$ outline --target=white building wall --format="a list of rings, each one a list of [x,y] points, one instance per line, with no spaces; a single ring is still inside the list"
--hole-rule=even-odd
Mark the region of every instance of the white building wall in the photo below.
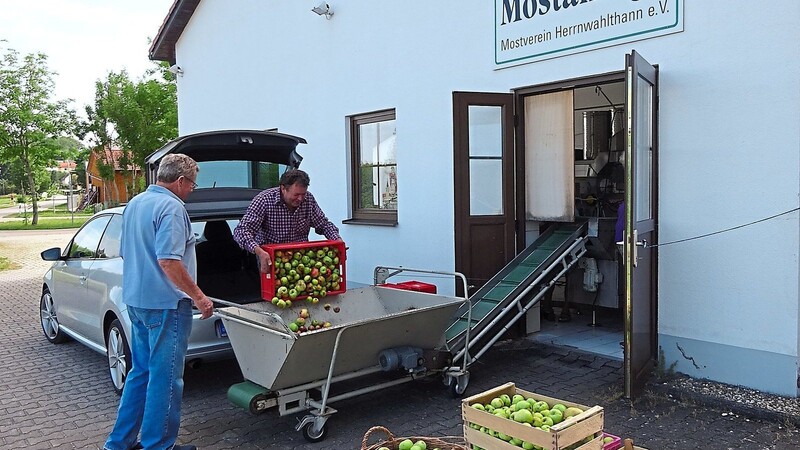
[[[177,46],[177,59],[185,74],[178,79],[180,133],[229,128],[274,128],[309,139],[299,150],[312,180],[311,189],[348,244],[348,279],[370,283],[374,266],[382,264],[448,270],[454,268],[452,91],[508,92],[514,88],[622,70],[625,54],[634,49],[660,68],[660,152],[659,231],[661,244],[752,222],[797,207],[800,188],[800,38],[800,2],[782,0],[756,6],[721,0],[686,3],[684,32],[495,71],[493,67],[494,2],[382,2],[356,0],[331,4],[335,13],[331,21],[310,12],[311,4],[289,0],[206,1],[201,2]],[[798,343],[798,255],[800,232],[797,211],[756,225],[659,249],[659,331],[667,362],[677,361],[679,372],[789,395],[797,395]],[[395,227],[340,225],[348,216],[346,116],[387,108],[397,109],[399,224]],[[441,283],[440,290],[451,292],[451,283]]]

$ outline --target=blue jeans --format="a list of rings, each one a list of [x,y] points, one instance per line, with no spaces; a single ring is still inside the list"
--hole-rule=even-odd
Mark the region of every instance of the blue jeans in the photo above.
[[[141,442],[146,450],[171,449],[177,439],[180,422],[184,364],[192,322],[191,299],[180,300],[177,309],[149,309],[128,307],[132,330],[131,343],[132,368],[126,380],[119,407],[116,423],[104,447],[109,450],[127,450],[136,444],[138,435],[141,430]]]

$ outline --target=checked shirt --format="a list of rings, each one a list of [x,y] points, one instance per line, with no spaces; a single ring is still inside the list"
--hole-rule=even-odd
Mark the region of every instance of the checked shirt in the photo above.
[[[307,193],[303,201],[295,211],[290,211],[282,200],[279,187],[263,190],[255,197],[241,220],[234,231],[234,238],[241,248],[253,253],[256,246],[265,244],[301,242],[307,242],[309,233],[312,226],[318,234],[324,235],[328,240],[340,240],[339,229],[328,220],[310,192]]]

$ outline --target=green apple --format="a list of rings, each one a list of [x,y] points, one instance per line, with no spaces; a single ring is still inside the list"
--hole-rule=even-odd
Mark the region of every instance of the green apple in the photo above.
[[[475,403],[471,405],[472,408],[477,409],[482,411],[486,411],[485,410],[484,406],[480,403]]]
[[[515,412],[512,417],[515,422],[524,423],[532,423],[534,420],[533,414],[529,410],[525,409],[522,409]]]
[[[504,441],[509,441],[512,439],[511,436],[509,436],[501,432],[499,432],[497,436],[500,439]]]
[[[500,408],[504,406],[504,403],[502,399],[498,397],[491,399],[491,406],[495,408],[495,409]]]
[[[519,402],[524,400],[524,398],[523,396],[519,394],[514,394],[511,400],[512,404],[516,404]]]
[[[566,406],[560,403],[558,403],[554,405],[553,406],[551,409],[557,409],[561,411],[563,413],[567,408]]]
[[[560,423],[563,419],[563,414],[560,409],[555,409],[555,408],[550,410],[550,418],[552,418],[554,424]]]
[[[506,394],[502,394],[500,397],[506,407],[511,405],[511,398]]]
[[[522,440],[517,438],[512,437],[509,443],[515,446],[520,447],[522,446]]]
[[[527,410],[531,410],[531,405],[525,400],[523,400],[518,402],[514,405],[516,408],[516,410],[526,409]]]
[[[293,332],[297,332],[299,329],[299,325],[295,322],[293,322],[289,324],[289,329]]]
[[[532,450],[534,449],[534,445],[532,443],[525,441],[523,441],[522,444],[522,448],[526,450]]]
[[[571,417],[581,414],[583,412],[580,408],[574,407],[568,407],[563,413],[563,415],[565,419]]]
[[[419,440],[415,442],[414,445],[420,447],[421,450],[425,450],[427,449],[427,445],[424,441],[420,440]]]
[[[413,445],[413,440],[412,442],[410,439],[406,439],[400,443],[398,447],[398,450],[410,450]]]

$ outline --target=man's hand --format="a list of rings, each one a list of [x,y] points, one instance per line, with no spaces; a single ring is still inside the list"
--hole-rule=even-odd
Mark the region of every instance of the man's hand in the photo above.
[[[213,312],[213,304],[211,300],[203,293],[202,296],[195,300],[193,300],[194,304],[201,313],[201,319],[206,319],[212,316]]]
[[[261,273],[269,273],[269,269],[272,264],[272,262],[268,252],[259,246],[255,247],[255,254],[259,261],[259,269]]]

